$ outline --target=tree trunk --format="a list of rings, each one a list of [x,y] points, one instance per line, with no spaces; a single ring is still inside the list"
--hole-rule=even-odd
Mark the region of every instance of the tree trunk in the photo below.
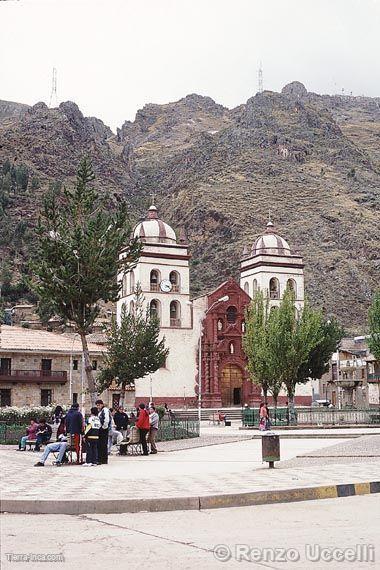
[[[81,338],[82,344],[83,355],[84,369],[86,377],[87,383],[87,388],[90,395],[91,402],[91,406],[95,406],[95,402],[98,397],[98,394],[93,375],[93,372],[89,354],[88,346],[86,337],[84,333],[79,333]]]
[[[297,421],[295,409],[294,400],[294,393],[289,393],[289,390],[288,392],[288,411],[289,425],[297,425]]]
[[[126,384],[124,381],[121,385],[121,389],[119,401],[119,405],[120,407],[124,407],[125,398],[126,388]]]
[[[267,405],[267,401],[268,387],[266,383],[263,383],[262,386],[264,398],[264,402],[266,406]]]

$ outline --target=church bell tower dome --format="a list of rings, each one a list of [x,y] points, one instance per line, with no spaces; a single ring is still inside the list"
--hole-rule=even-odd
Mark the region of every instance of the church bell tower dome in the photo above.
[[[151,205],[144,220],[137,224],[132,236],[140,238],[143,243],[165,244],[176,244],[177,242],[176,235],[173,229],[166,223],[159,219],[156,206]]]
[[[252,247],[251,255],[271,255],[290,256],[291,254],[290,246],[286,240],[274,232],[274,224],[269,220],[264,234],[257,238]]]

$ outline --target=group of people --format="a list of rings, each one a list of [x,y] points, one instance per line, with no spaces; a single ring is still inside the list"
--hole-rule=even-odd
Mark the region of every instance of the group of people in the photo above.
[[[130,419],[121,406],[109,409],[102,400],[98,399],[95,406],[91,408],[89,417],[85,420],[79,409],[79,404],[74,402],[65,416],[61,406],[57,406],[53,414],[52,422],[57,425],[57,441],[49,443],[52,435],[52,429],[45,419],[38,421],[32,419],[26,430],[26,435],[20,438],[19,451],[25,451],[27,441],[35,441],[35,451],[39,451],[42,444],[46,445],[42,458],[34,465],[39,467],[44,465],[50,453],[58,453],[55,465],[60,466],[66,459],[66,453],[68,446],[68,437],[70,437],[71,448],[75,451],[77,463],[86,466],[92,466],[106,464],[113,445],[119,445],[130,434],[130,425],[134,424],[139,429],[140,441],[144,455],[149,455],[148,444],[150,442],[150,454],[157,454],[156,437],[159,425],[159,416],[152,402],[147,406],[142,402],[137,409],[137,418],[132,412]],[[85,453],[85,459],[83,463],[83,453]]]

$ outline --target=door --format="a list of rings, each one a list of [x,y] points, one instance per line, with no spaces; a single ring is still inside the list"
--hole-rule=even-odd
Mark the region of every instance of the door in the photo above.
[[[235,365],[229,364],[224,367],[222,372],[221,389],[222,406],[227,407],[241,405],[242,396],[242,392],[243,376],[240,368]]]
[[[42,359],[41,364],[42,375],[45,376],[51,376],[52,364],[52,360],[50,359]]]

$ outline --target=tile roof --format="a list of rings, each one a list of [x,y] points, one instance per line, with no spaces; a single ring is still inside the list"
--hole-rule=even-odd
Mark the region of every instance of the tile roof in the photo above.
[[[78,334],[62,334],[40,330],[26,329],[28,328],[5,325],[1,325],[0,330],[0,351],[35,352],[39,353],[44,352],[74,354],[80,354],[82,351],[82,345]],[[88,342],[88,346],[90,353],[100,353],[104,351],[104,347],[92,342]]]

